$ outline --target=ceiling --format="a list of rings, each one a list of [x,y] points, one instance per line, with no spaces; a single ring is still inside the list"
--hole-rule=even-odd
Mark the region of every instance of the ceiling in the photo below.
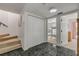
[[[0,3],[0,9],[12,12],[16,13],[20,13],[24,6],[24,3]]]
[[[50,17],[60,12],[66,12],[74,10],[78,8],[78,4],[76,3],[25,3],[27,4],[21,3],[0,3],[0,9],[1,9],[13,12],[18,13],[20,13],[25,5],[25,10],[29,12],[31,12],[43,17]],[[57,9],[58,11],[55,13],[50,13],[49,10],[52,6],[53,7]]]

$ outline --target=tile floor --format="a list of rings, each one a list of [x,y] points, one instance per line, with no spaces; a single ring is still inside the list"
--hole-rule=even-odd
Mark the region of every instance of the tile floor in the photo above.
[[[76,56],[75,52],[69,49],[63,47],[57,46],[52,45],[54,44],[48,43],[44,43],[40,44],[31,48],[27,49],[29,50],[23,51],[22,48],[17,49],[7,53],[1,54],[0,56]]]

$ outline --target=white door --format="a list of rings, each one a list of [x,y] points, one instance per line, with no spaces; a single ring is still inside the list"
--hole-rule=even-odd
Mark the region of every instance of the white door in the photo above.
[[[36,17],[30,16],[28,16],[28,47],[32,47],[39,44],[44,42],[45,41],[44,36],[44,27],[45,29],[44,24],[44,20]]]
[[[68,19],[65,19],[68,17],[63,17],[65,16],[61,17],[61,45],[67,44],[68,42]]]

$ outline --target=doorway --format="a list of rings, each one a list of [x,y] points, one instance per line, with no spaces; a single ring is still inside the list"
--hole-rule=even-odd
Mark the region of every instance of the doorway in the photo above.
[[[56,18],[55,18],[48,19],[48,23],[47,21],[48,25],[48,42],[51,43],[56,44]]]
[[[77,16],[77,12],[73,13],[61,16],[62,21],[61,22],[61,31],[62,29],[61,35],[61,39],[62,43],[61,44],[62,46],[72,50],[75,51],[76,55],[77,53],[77,26],[76,25],[77,21],[76,23]]]
[[[77,12],[73,12],[75,13],[66,14],[66,15],[59,16],[58,20],[57,17],[55,18],[48,19],[48,23],[47,21],[48,27],[48,42],[51,43],[56,44],[57,46],[58,42],[56,31],[58,33],[57,29],[58,31],[60,29],[59,35],[60,37],[59,41],[61,47],[62,45],[63,47],[73,50],[77,55],[77,50],[79,50],[77,47],[78,43],[77,45],[77,24],[76,26],[77,22],[76,20],[77,18]],[[61,21],[60,22],[60,27],[57,28],[58,25],[57,24],[58,21],[57,20]],[[59,28],[59,29],[58,30],[58,28]]]

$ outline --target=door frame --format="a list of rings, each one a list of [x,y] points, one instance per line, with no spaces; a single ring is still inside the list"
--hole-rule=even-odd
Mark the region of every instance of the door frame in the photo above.
[[[79,41],[78,43],[79,39],[79,28],[78,30],[79,26],[79,18],[77,18],[77,56],[79,56]]]

